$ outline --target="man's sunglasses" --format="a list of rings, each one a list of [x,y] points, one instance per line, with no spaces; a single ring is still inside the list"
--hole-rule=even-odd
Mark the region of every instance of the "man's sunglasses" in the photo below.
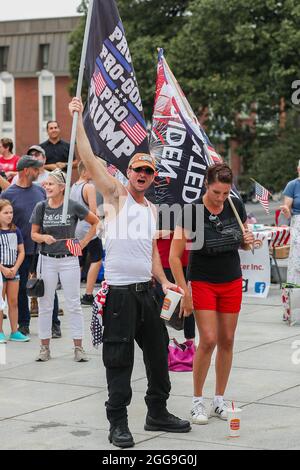
[[[29,156],[36,157],[42,156],[44,155],[40,152],[36,151],[33,151],[29,153]]]
[[[134,172],[139,173],[143,172],[142,171],[148,175],[152,175],[154,174],[154,170],[149,167],[139,167],[137,168],[131,168]]]
[[[222,222],[219,218],[218,216],[211,214],[210,213],[209,220],[214,226],[217,232],[220,233],[222,232],[224,227]]]

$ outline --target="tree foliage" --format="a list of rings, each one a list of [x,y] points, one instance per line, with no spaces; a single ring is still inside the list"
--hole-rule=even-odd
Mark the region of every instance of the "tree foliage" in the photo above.
[[[291,93],[291,82],[299,76],[300,20],[300,6],[298,0],[228,0],[224,1],[214,0],[193,0],[190,4],[190,16],[185,28],[181,29],[171,42],[169,55],[175,74],[183,85],[194,107],[209,106],[213,128],[233,136],[237,130],[237,113],[249,114],[255,102],[257,108],[260,125],[278,120],[279,106],[282,96],[289,104]]]
[[[253,149],[254,156],[248,171],[248,175],[257,180],[268,189],[272,192],[278,192],[283,190],[288,181],[297,177],[297,168],[300,157],[300,136],[298,124],[299,114],[296,112],[291,112],[288,118],[284,129],[277,126],[276,131],[273,136],[266,136],[254,142]]]

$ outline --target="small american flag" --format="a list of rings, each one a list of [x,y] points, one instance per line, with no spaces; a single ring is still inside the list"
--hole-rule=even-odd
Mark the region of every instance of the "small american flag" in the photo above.
[[[66,240],[66,246],[70,253],[74,256],[82,256],[82,250],[78,239],[70,239]]]
[[[254,180],[253,180],[255,183],[255,194],[256,198],[260,203],[265,210],[268,215],[269,213],[269,196],[270,192],[265,188],[257,182]]]
[[[131,113],[121,124],[120,127],[135,145],[139,145],[143,142],[147,135],[147,133],[145,129],[138,122]]]
[[[101,72],[98,69],[94,72],[93,79],[95,87],[96,95],[99,97],[102,93],[106,86],[106,82]]]

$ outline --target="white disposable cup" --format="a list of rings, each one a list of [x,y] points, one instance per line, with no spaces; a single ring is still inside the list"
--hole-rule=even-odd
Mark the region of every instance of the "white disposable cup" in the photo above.
[[[182,294],[172,290],[168,289],[164,301],[160,317],[168,321],[172,316],[179,302],[183,296]]]
[[[227,423],[228,437],[233,438],[239,437],[240,435],[241,419],[241,414],[242,410],[240,408],[236,408],[232,409],[230,408],[228,409],[227,410]]]

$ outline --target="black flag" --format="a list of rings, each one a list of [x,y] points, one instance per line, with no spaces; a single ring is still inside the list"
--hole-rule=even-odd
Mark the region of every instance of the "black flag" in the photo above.
[[[137,83],[130,53],[126,39],[124,29],[114,0],[94,0],[85,68],[86,79],[89,85],[89,91],[84,116],[84,126],[94,153],[115,166],[125,174],[129,161],[134,154],[140,152],[150,153],[146,126],[141,99]]]

